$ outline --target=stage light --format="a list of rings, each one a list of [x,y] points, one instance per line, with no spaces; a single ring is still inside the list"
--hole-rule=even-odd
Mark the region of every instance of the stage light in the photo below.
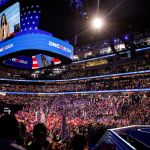
[[[128,38],[126,35],[125,39],[127,40]]]
[[[87,50],[88,49],[91,47],[87,46]]]
[[[102,26],[103,22],[102,24],[102,20],[97,18],[97,20],[96,18],[93,22],[94,27],[98,28]]]
[[[108,44],[106,43],[105,41],[104,45]]]
[[[114,40],[114,42],[117,42],[117,40]]]

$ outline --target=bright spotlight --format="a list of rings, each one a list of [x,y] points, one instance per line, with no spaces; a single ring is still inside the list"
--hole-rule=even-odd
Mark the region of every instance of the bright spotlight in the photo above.
[[[102,25],[102,20],[100,19],[95,19],[93,23],[93,25],[97,28],[101,27]]]

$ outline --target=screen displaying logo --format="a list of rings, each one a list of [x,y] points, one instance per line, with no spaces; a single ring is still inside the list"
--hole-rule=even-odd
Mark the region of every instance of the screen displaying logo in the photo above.
[[[71,50],[68,48],[59,44],[57,44],[53,42],[51,42],[50,40],[49,45],[55,47],[59,49],[61,49],[70,53],[71,53]]]
[[[25,64],[28,64],[28,61],[23,60],[15,58],[10,59],[14,62]]]
[[[6,41],[0,45],[0,57],[4,56],[9,54],[18,52],[23,51],[24,56],[26,52],[26,50],[31,50],[30,52],[32,55],[32,52],[40,50],[40,51],[43,50],[43,53],[40,52],[39,54],[44,54],[44,51],[49,52],[50,52],[64,56],[70,59],[73,59],[73,46],[64,41],[61,40],[51,36],[42,34],[24,34],[26,35],[19,36],[11,39],[7,41]],[[52,62],[52,59],[50,58],[48,58],[49,64],[51,59]],[[53,56],[53,54],[45,54],[48,55]],[[40,59],[39,61],[41,61],[41,55],[39,55]],[[56,44],[51,44],[53,43],[58,43]],[[51,42],[51,43],[49,42],[50,40]]]
[[[21,68],[26,69],[35,69],[47,67],[60,64],[62,62],[58,59],[56,59],[52,57],[46,55],[40,54],[35,56],[29,57],[23,55],[15,58],[14,58],[4,61],[4,64],[12,66]]]
[[[0,41],[1,41],[7,38],[12,35],[14,35],[14,31],[15,33],[20,32],[20,5],[18,2],[14,4],[6,9],[2,12],[0,14],[0,20],[1,18],[0,24],[1,28],[0,33],[1,34],[0,37]]]
[[[4,47],[0,48],[0,52],[4,51],[5,50],[9,49],[13,47],[13,44],[9,44],[11,45],[8,45]]]

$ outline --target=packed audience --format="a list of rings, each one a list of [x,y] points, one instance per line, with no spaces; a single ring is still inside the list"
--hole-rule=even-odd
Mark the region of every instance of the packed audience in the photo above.
[[[73,148],[71,143],[73,139],[80,135],[84,138],[83,142],[83,146],[90,146],[90,143],[97,143],[100,138],[104,134],[107,129],[137,124],[140,125],[150,124],[150,99],[145,94],[141,93],[112,93],[108,94],[70,95],[44,96],[22,95],[6,95],[0,97],[6,104],[24,104],[23,109],[15,114],[18,121],[24,123],[26,127],[27,133],[26,137],[22,143],[17,141],[20,145],[28,149],[32,149],[37,146],[35,143],[39,143],[40,148],[45,143],[44,141],[46,138],[42,136],[39,142],[40,134],[38,137],[36,132],[35,134],[36,127],[40,124],[38,128],[45,136],[47,135],[47,139],[48,140],[46,148],[53,149],[56,145],[56,149],[64,149],[64,150]],[[62,132],[62,115],[66,116],[66,139],[62,140],[61,134]],[[40,122],[44,123],[41,126]],[[49,143],[53,143],[50,146]],[[34,135],[34,140],[32,139]],[[44,129],[47,128],[47,130]],[[61,143],[58,142],[61,141]]]
[[[87,77],[101,75],[114,74],[118,73],[131,72],[135,71],[150,70],[150,61],[148,61],[142,60],[144,61],[140,61],[135,63],[125,64],[126,65],[109,66],[111,67],[104,66],[106,67],[97,66],[96,69],[80,70],[73,71],[67,72],[68,73],[62,75],[61,79],[71,79],[83,77]],[[33,72],[34,71],[23,70],[15,69],[2,66],[0,66],[0,78],[13,79],[32,79],[31,75]],[[44,75],[44,79],[49,79],[49,74],[41,74]],[[42,77],[41,79],[43,79]]]
[[[68,72],[66,74],[62,76],[62,79],[72,79],[76,78],[87,77],[101,75],[113,74],[120,73],[131,72],[135,71],[150,70],[150,61],[138,61],[140,62],[129,64],[123,65],[119,65],[115,66],[107,67],[104,68],[100,67],[96,69],[88,70],[80,70]]]
[[[92,94],[76,95],[10,95],[6,94],[0,95],[0,105],[24,105],[21,110],[17,111],[14,115],[8,115],[0,114],[0,149],[26,150],[37,149],[41,150],[44,149],[49,150],[53,149],[60,150],[83,150],[86,145],[89,148],[91,144],[95,145],[105,132],[108,129],[133,125],[146,125],[150,124],[150,93],[131,93],[126,93]],[[128,76],[94,79],[70,82],[54,83],[44,83],[40,85],[34,85],[31,83],[25,83],[23,82],[18,84],[14,83],[0,84],[0,91],[15,92],[24,92],[47,93],[60,92],[83,91],[106,90],[145,88],[150,88],[150,74],[140,74],[138,75],[132,75]],[[100,75],[111,74],[144,70],[150,70],[149,61],[142,61],[137,63],[103,68],[98,68],[94,70],[68,72],[68,73],[61,78],[65,79]],[[0,67],[0,78],[19,78],[24,79],[32,72],[16,70],[15,74],[21,74],[21,77],[14,76],[13,69],[8,70],[4,67]],[[64,116],[66,119],[66,128],[62,130],[62,122]],[[63,138],[61,134],[65,132],[65,138]],[[100,150],[100,144],[95,147]]]
[[[88,81],[81,81],[69,83],[55,83],[44,85],[37,85],[21,84],[0,84],[0,91],[13,92],[27,92],[44,93],[63,92],[69,92],[82,91],[86,91],[105,90],[109,90],[126,89],[145,88],[150,88],[150,79],[148,78],[137,78],[137,76],[133,76],[135,77],[125,78],[121,78],[116,80],[112,79],[103,79]]]

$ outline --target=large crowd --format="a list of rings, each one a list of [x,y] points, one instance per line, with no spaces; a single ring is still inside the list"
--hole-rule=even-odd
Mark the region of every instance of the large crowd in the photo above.
[[[91,81],[80,81],[73,83],[56,83],[44,85],[38,85],[20,84],[0,84],[0,91],[11,92],[29,92],[41,93],[45,93],[64,92],[69,92],[82,91],[86,91],[105,90],[109,90],[126,89],[145,88],[150,88],[150,79],[148,78],[138,78],[138,76],[133,76],[135,77],[116,79],[118,80],[110,79],[102,79]]]
[[[84,77],[88,77],[100,75],[114,74],[119,73],[131,72],[138,71],[146,70],[150,70],[150,61],[139,61],[139,62],[127,64],[125,65],[119,65],[107,67],[101,68],[103,67],[99,67],[95,69],[85,70],[80,70],[68,72],[62,76],[62,79],[71,79]]]
[[[76,78],[87,77],[101,75],[114,74],[118,73],[131,72],[135,71],[150,70],[150,61],[148,61],[142,60],[144,61],[140,61],[133,63],[131,63],[123,65],[109,66],[111,67],[104,66],[106,67],[97,66],[96,69],[87,69],[71,71],[69,73],[69,70],[66,74],[62,74],[61,79],[72,79]],[[32,75],[33,71],[23,70],[15,69],[2,66],[0,66],[0,78],[13,79],[32,79],[31,73]],[[49,76],[44,76],[44,79],[49,79]],[[41,79],[43,79],[42,77]]]
[[[146,125],[150,124],[150,102],[149,93],[131,93],[126,93],[93,94],[65,95],[10,95],[6,94],[0,95],[0,101],[5,105],[24,105],[21,110],[12,115],[8,115],[0,114],[0,149],[22,149],[30,150],[31,149],[45,149],[49,150],[53,149],[60,150],[83,150],[86,145],[89,148],[91,144],[96,144],[105,132],[108,129],[133,125]],[[150,82],[149,78],[150,76],[147,72],[146,74],[131,75],[127,76],[104,78],[100,78],[70,82],[50,83],[44,83],[39,85],[31,83],[20,82],[19,84],[10,82],[2,83],[0,85],[0,91],[9,92],[20,92],[49,93],[60,92],[83,91],[106,90],[145,88],[150,88]],[[112,74],[124,72],[129,72],[143,70],[150,70],[150,66],[148,61],[142,61],[137,63],[126,65],[122,65],[104,68],[99,68],[92,70],[82,71],[82,70],[70,72],[63,76],[62,79],[85,77],[106,74]],[[17,78],[12,74],[13,70],[7,70],[1,67],[0,78]],[[66,131],[62,130],[62,117],[66,117]],[[22,80],[31,72],[22,71],[17,74],[22,74]],[[97,149],[100,149],[100,145],[97,145]],[[67,137],[63,139],[62,134]],[[9,139],[8,141],[3,139]]]
[[[5,103],[22,104],[23,102],[24,106],[23,109],[15,114],[16,117],[19,122],[23,122],[26,126],[26,129],[28,133],[28,145],[32,140],[32,132],[34,129],[34,125],[41,122],[45,124],[47,128],[47,139],[50,143],[56,142],[59,146],[59,141],[63,139],[61,138],[62,128],[62,115],[66,115],[66,136],[68,139],[66,143],[67,145],[62,144],[61,147],[65,150],[70,148],[71,138],[77,135],[82,135],[85,140],[84,146],[88,146],[92,143],[96,143],[108,128],[122,127],[125,126],[138,124],[139,125],[150,124],[150,100],[145,94],[139,93],[114,93],[110,94],[74,95],[66,95],[48,96],[14,95],[6,95],[0,97]],[[54,138],[57,137],[57,140]]]

